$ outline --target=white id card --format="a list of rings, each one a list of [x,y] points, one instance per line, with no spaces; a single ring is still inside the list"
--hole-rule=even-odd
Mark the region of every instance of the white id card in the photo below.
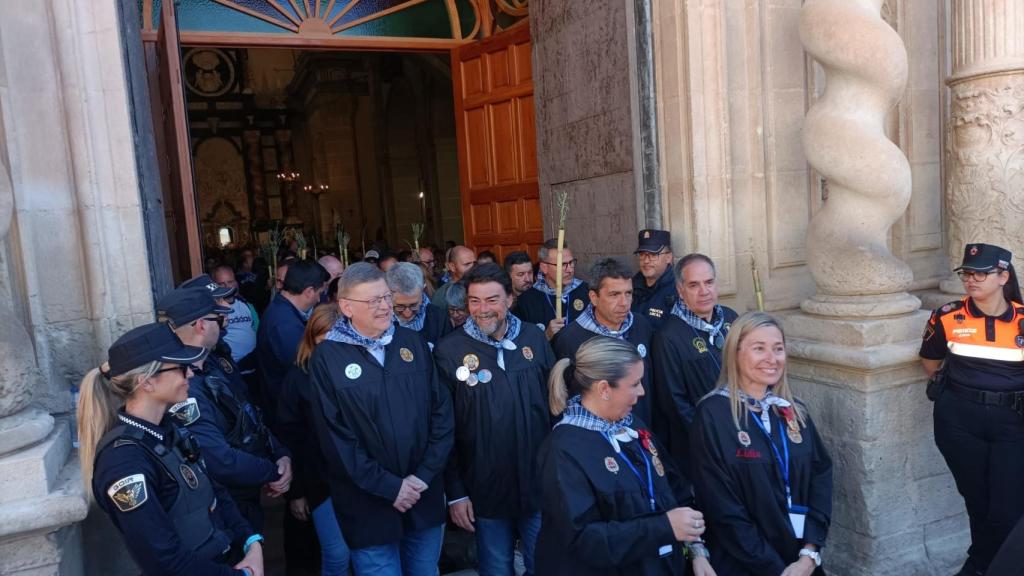
[[[807,508],[803,506],[791,506],[789,512],[789,518],[794,531],[795,537],[798,539],[803,539],[804,535],[804,530]]]

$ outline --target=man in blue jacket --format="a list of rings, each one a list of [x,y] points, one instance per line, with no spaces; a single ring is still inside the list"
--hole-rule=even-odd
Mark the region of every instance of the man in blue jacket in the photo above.
[[[662,230],[646,229],[638,233],[638,247],[635,252],[639,269],[633,278],[633,290],[632,311],[634,315],[646,317],[653,330],[657,331],[671,312],[677,298],[674,275],[672,270],[673,258],[670,232]]]

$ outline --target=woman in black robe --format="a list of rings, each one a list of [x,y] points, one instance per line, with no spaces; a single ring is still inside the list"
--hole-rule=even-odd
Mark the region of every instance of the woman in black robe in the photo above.
[[[723,367],[718,387],[699,402],[691,433],[691,473],[697,499],[707,516],[712,567],[720,574],[732,576],[822,576],[820,550],[825,544],[830,522],[833,485],[831,460],[805,407],[792,397],[785,375],[785,338],[777,321],[769,315],[751,311],[734,322],[723,347]]]
[[[579,576],[624,574],[632,576],[683,575],[687,567],[687,551],[694,556],[694,573],[700,576],[714,576],[699,536],[704,532],[703,515],[686,506],[692,499],[689,483],[668,460],[662,460],[664,450],[644,423],[634,420],[629,412],[644,393],[642,382],[644,364],[633,344],[599,335],[580,345],[574,364],[567,358],[558,361],[550,373],[549,388],[551,413],[563,416],[541,447],[541,528],[536,551],[536,573],[540,576],[566,575]],[[571,368],[582,395],[567,400],[566,372]]]

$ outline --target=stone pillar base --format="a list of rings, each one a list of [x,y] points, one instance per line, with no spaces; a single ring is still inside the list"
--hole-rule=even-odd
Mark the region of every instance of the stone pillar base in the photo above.
[[[823,555],[829,573],[853,576],[953,574],[964,560],[970,540],[963,501],[933,440],[932,405],[925,396],[925,379],[917,356],[921,334],[929,314],[924,310],[905,315],[873,319],[841,319],[817,317],[798,312],[781,315],[786,328],[789,352],[788,375],[796,393],[808,406],[834,462],[834,507],[829,542]]]

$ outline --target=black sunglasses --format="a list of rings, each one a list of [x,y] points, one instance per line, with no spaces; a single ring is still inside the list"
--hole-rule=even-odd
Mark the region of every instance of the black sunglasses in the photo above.
[[[166,372],[180,371],[183,377],[187,378],[188,370],[193,367],[188,364],[180,364],[167,368],[163,368],[156,371],[154,375]]]

